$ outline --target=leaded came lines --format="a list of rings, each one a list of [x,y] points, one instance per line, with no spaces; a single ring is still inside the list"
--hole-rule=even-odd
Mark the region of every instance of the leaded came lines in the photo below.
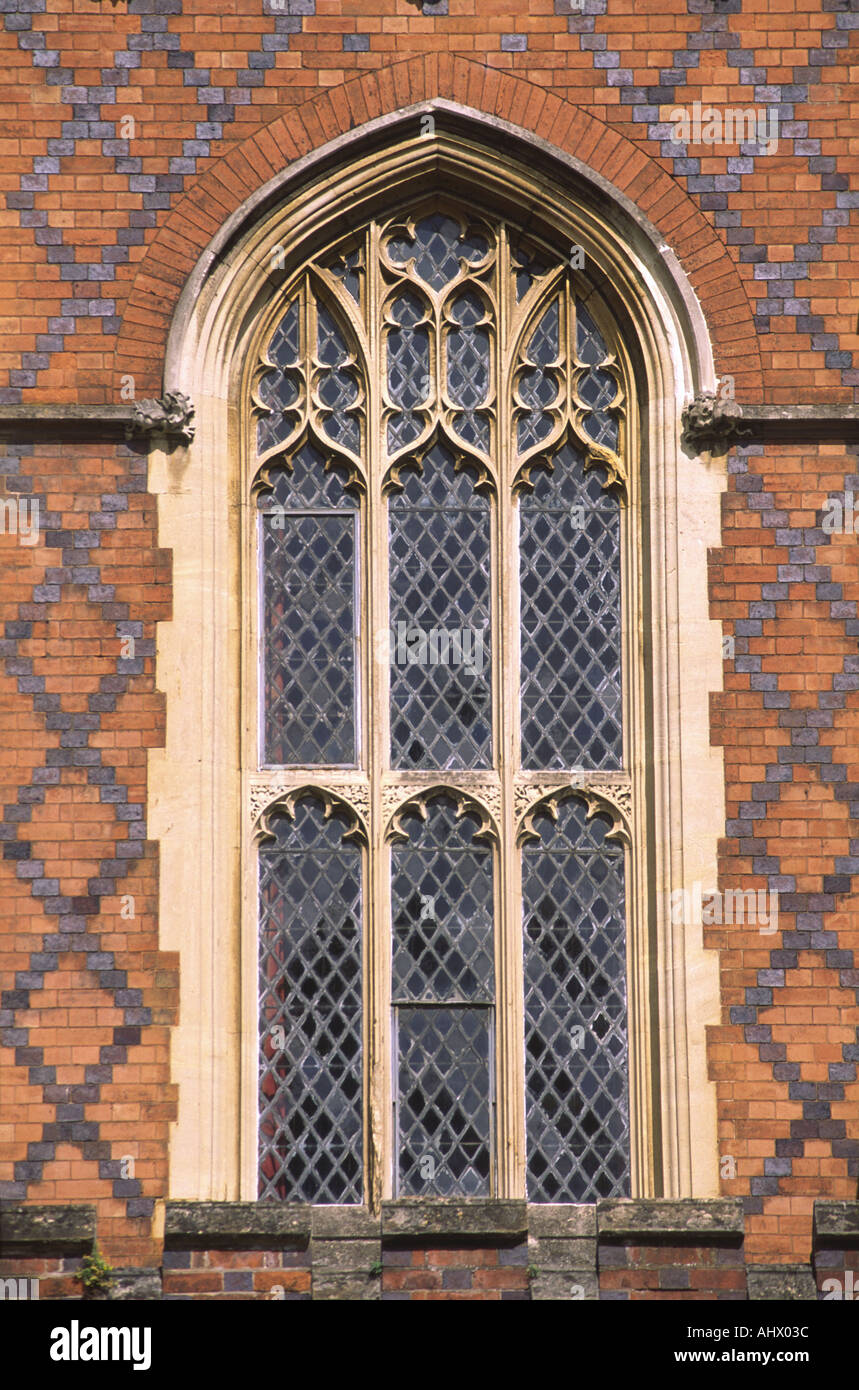
[[[362,920],[360,851],[342,843],[343,825],[335,818],[327,819],[319,802],[310,799],[298,805],[293,818],[275,817],[271,838],[260,850],[260,900],[259,975],[260,997],[260,1163],[259,1196],[327,1203],[360,1203],[363,1195]]]
[[[565,801],[549,847],[544,816],[526,820],[543,849],[475,835],[458,778],[491,805],[527,795],[528,778],[623,774],[621,508],[627,487],[623,383],[593,291],[557,251],[504,222],[435,198],[412,213],[372,222],[289,274],[252,378],[256,456],[252,485],[259,525],[261,666],[260,771],[293,778],[303,797],[336,768],[348,803],[350,777],[365,779],[367,804],[390,797],[398,777],[424,778],[418,813],[398,818],[389,895],[377,908],[391,923],[390,1088],[395,1135],[388,1160],[393,1190],[414,1195],[483,1195],[496,1191],[495,1094],[502,1037],[509,1040],[513,1016],[495,1013],[495,965],[512,939],[524,950],[529,1194],[537,1201],[577,1201],[626,1191],[628,1161],[623,850],[598,830],[588,798]],[[320,1201],[362,1201],[364,1106],[377,1104],[360,1050],[361,905],[352,888],[360,857],[355,845],[330,841],[329,802],[320,821],[300,801],[289,833],[267,815],[272,834],[261,856],[261,1013],[268,1029],[276,1012],[291,1041],[276,1059],[261,1041],[261,1195]],[[495,875],[513,859],[522,874],[524,921],[518,925],[494,898]],[[377,826],[367,842],[363,872],[374,878],[386,846]],[[570,1052],[569,1029],[586,1030],[590,1043]],[[317,1046],[314,1027],[334,1010]],[[435,772],[453,796],[427,781]]]
[[[607,822],[599,816],[587,823],[584,804],[573,796],[560,807],[554,820],[547,814],[535,817],[535,839],[523,849],[523,910],[525,998],[526,1111],[529,1201],[586,1202],[628,1193],[629,1127],[623,848],[607,839]]]

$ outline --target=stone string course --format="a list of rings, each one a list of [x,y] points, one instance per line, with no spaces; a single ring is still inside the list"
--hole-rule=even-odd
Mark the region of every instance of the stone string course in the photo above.
[[[811,1301],[833,1299],[839,1286],[852,1302],[859,1285],[859,1203],[817,1203],[811,1262],[787,1265],[747,1263],[742,1206],[738,1201],[608,1201],[586,1206],[530,1206],[512,1201],[430,1202],[384,1202],[378,1217],[353,1209],[246,1203],[167,1203],[164,1246],[158,1265],[113,1269],[110,1288],[93,1296],[108,1300],[223,1301],[638,1301]],[[81,1208],[0,1208],[0,1230],[8,1253],[0,1261],[0,1278],[37,1279],[40,1298],[81,1300],[80,1256],[65,1253],[75,1242],[62,1242],[62,1225],[81,1224]],[[53,1248],[47,1233],[36,1229],[44,1212],[60,1213]]]

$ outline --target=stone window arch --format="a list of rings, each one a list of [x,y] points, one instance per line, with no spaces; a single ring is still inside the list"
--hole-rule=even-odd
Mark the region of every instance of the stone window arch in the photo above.
[[[704,1067],[704,1026],[718,1019],[713,972],[698,941],[681,938],[663,908],[673,884],[713,874],[722,793],[718,761],[708,749],[706,691],[721,683],[719,633],[707,622],[704,545],[717,539],[719,476],[680,451],[680,408],[713,374],[699,317],[681,276],[619,200],[615,218],[572,171],[488,147],[474,123],[438,109],[430,136],[406,116],[372,151],[338,149],[336,169],[312,162],[232,228],[173,325],[169,386],[193,397],[200,428],[186,456],[154,456],[153,478],[178,571],[175,634],[165,630],[158,680],[168,699],[168,750],[153,756],[154,822],[162,837],[162,905],[169,947],[177,895],[194,886],[182,968],[195,993],[173,1044],[181,1107],[172,1156],[173,1196],[258,1196],[259,1011],[257,969],[259,846],[278,807],[302,788],[346,807],[359,831],[363,892],[362,1201],[416,1190],[399,1161],[402,1091],[392,1047],[407,1003],[392,996],[392,862],[401,826],[445,797],[466,801],[491,841],[494,919],[491,1076],[486,1194],[566,1201],[609,1195],[706,1195],[717,1190],[715,1111]],[[605,1173],[577,1186],[546,1116],[560,1105],[557,1076],[528,1062],[527,1030],[548,1026],[526,983],[534,874],[576,829],[582,854],[603,858],[623,888],[611,911],[624,920],[625,1028],[606,1096],[623,1070],[625,1133],[613,1139]],[[468,719],[442,718],[419,662],[398,668],[395,606],[418,613],[420,582],[391,544],[416,530],[424,503],[443,511],[442,493],[487,536],[473,571],[485,575],[485,622],[474,605],[456,627],[486,631],[484,691],[472,691]],[[271,716],[291,678],[266,666],[265,540],[275,549],[299,513],[286,505],[296,466],[316,478],[304,512],[351,542],[349,577],[340,585],[339,684],[321,680],[341,738],[312,714],[312,681],[299,679],[285,701],[297,723]],[[608,603],[588,640],[556,654],[556,691],[537,614],[551,550],[566,527],[572,551],[579,504],[587,552],[613,551],[578,611],[590,612],[615,575],[616,626]],[[202,669],[188,677],[196,714],[170,688],[170,644],[195,633]],[[577,1020],[552,1017],[550,1045],[563,1051]],[[196,836],[190,857],[167,847],[180,825]],[[603,660],[602,683],[577,679],[584,663]],[[694,574],[681,563],[691,538],[700,568]],[[598,628],[615,664],[593,649]],[[590,1068],[595,1096],[606,1078]]]

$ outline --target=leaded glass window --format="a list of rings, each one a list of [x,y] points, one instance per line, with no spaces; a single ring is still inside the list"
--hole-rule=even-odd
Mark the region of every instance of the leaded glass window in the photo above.
[[[622,761],[621,623],[620,594],[620,520],[617,500],[605,491],[595,471],[584,473],[582,452],[569,443],[545,461],[551,470],[535,470],[533,491],[522,498],[520,512],[522,762],[526,768],[618,768]]]
[[[264,318],[248,388],[254,409],[248,487],[257,518],[258,752],[249,776],[260,846],[260,1194],[283,1200],[356,1203],[385,1196],[528,1196],[532,1201],[589,1201],[630,1191],[626,1010],[626,890],[633,805],[625,720],[625,557],[629,547],[628,368],[604,290],[567,258],[571,236],[533,213],[527,230],[481,206],[478,191],[468,207],[441,195],[342,230],[331,245],[285,263]]]
[[[397,1115],[398,1191],[404,1195],[489,1195],[492,1109],[492,1048],[494,992],[494,923],[492,848],[479,842],[480,823],[471,816],[457,815],[456,803],[446,797],[430,802],[423,819],[418,811],[400,819],[401,830],[409,840],[392,851],[393,1010],[397,1071]]]
[[[536,842],[523,848],[523,912],[525,980],[526,1122],[528,1145],[528,1196],[531,1201],[586,1202],[628,1193],[629,1135],[627,1064],[626,950],[623,848],[609,839],[612,823],[600,814],[588,822],[585,802],[574,796],[556,809],[550,804],[533,819]]]
[[[420,476],[410,472],[401,493],[392,494],[389,507],[390,609],[393,655],[391,666],[391,737],[393,766],[400,768],[485,768],[491,764],[490,514],[488,499],[474,492],[475,476],[468,468],[456,474],[452,453],[437,443],[427,453]]]
[[[260,1196],[320,1202],[344,1203],[361,1201],[363,1136],[361,875],[360,850],[343,842],[344,826],[338,817],[326,818],[328,808],[316,798],[302,801],[291,813],[271,816],[268,840],[260,849],[260,922],[259,955],[260,1019]]]
[[[265,732],[265,761],[274,764],[355,764],[355,692],[357,509],[337,473],[325,474],[321,452],[307,442],[290,459],[290,470],[279,469],[259,502],[262,533]]]

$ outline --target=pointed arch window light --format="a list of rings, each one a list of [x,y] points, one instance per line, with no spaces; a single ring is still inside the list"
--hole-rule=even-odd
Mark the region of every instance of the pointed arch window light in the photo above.
[[[259,832],[259,1194],[270,1199],[375,1204],[381,1196],[525,1196],[539,1202],[594,1200],[630,1192],[626,913],[632,794],[624,732],[624,530],[628,521],[628,381],[603,297],[550,239],[446,198],[432,197],[416,209],[371,221],[287,272],[265,316],[250,382],[259,673],[251,788]]]

